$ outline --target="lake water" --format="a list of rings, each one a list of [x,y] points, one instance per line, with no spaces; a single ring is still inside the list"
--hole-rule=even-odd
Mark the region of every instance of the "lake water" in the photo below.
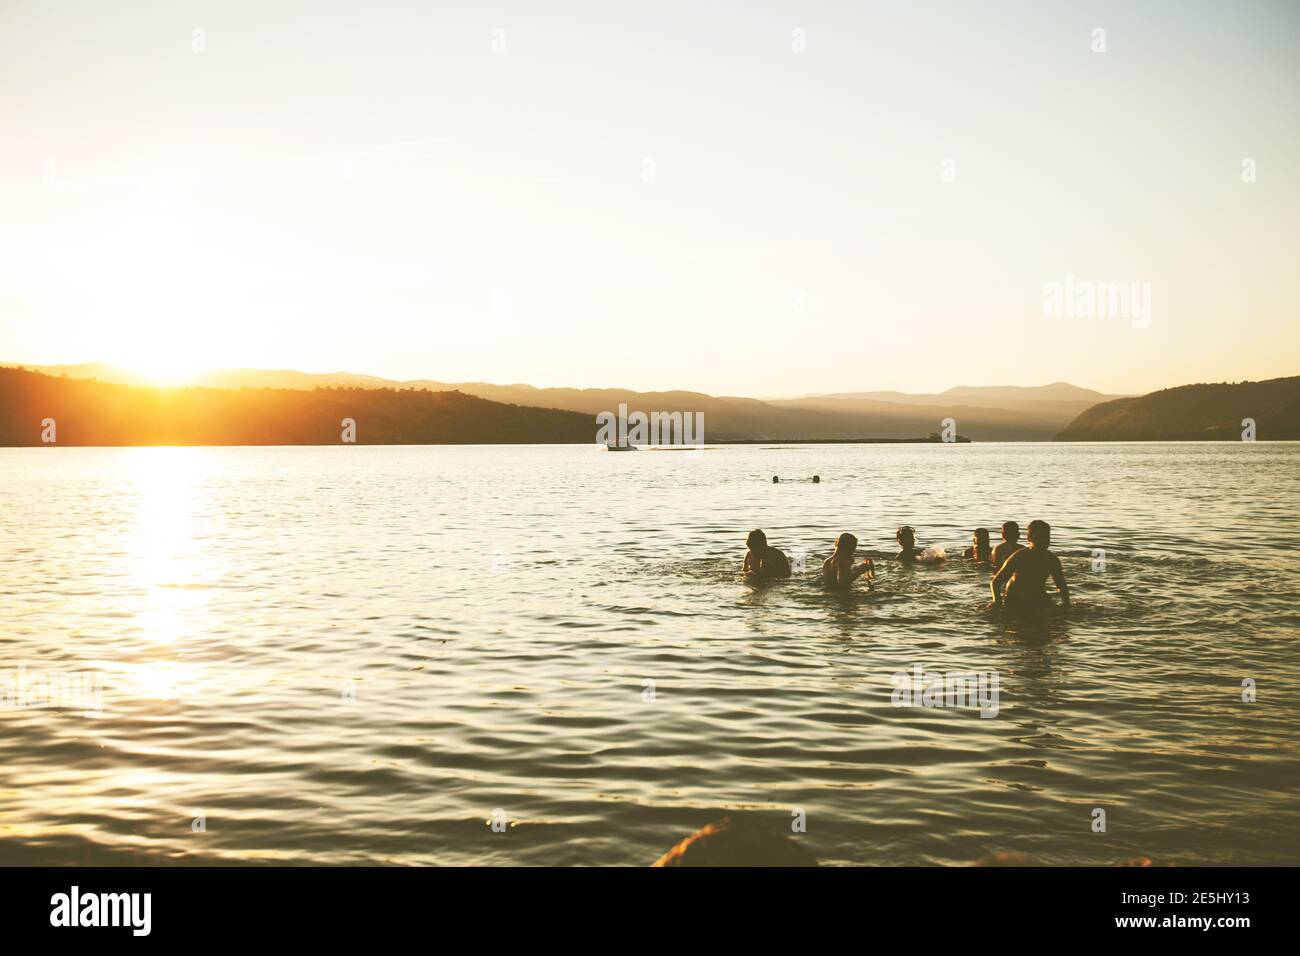
[[[1049,864],[1106,864],[1138,856],[1176,863],[1300,863],[1297,738],[1300,721],[1300,612],[1296,582],[1300,444],[745,446],[705,451],[608,454],[586,447],[0,449],[0,689],[26,688],[0,715],[0,863],[648,864],[687,833],[727,811],[748,810],[785,832],[801,811],[807,831],[795,837],[829,864],[965,864],[1004,851]],[[868,554],[890,554],[896,524],[916,525],[919,545],[963,549],[974,526],[1050,520],[1076,605],[1069,613],[1023,621],[988,611],[988,572],[956,560],[934,570],[881,566],[874,591],[832,596],[808,573],[763,589],[738,579],[746,530],[762,526],[775,544],[817,566],[840,530],[856,532]],[[997,672],[1000,691],[995,717],[968,707],[894,707],[892,675],[920,664],[928,672]],[[66,676],[86,675],[80,699]]]

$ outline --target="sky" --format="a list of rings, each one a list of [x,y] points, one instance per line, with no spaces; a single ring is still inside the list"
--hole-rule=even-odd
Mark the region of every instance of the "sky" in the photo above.
[[[445,2],[4,0],[0,7],[0,363],[114,362],[177,381],[198,368],[233,366],[552,386],[670,388],[752,396],[1066,381],[1112,393],[1300,374],[1300,56],[1300,3],[1280,2],[754,2]]]

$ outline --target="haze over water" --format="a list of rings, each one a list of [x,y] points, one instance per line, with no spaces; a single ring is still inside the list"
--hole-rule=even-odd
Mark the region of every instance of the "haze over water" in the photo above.
[[[1105,864],[1141,855],[1172,863],[1297,863],[1300,822],[1295,806],[1300,669],[1295,555],[1300,445],[1232,444],[728,447],[699,453],[603,454],[588,446],[50,449],[0,449],[0,701],[13,676],[87,670],[102,675],[102,713],[35,707],[0,709],[0,862],[6,863],[647,864],[690,831],[727,811],[749,809],[787,831],[794,808],[808,815],[802,841],[826,864],[957,864],[1012,850],[1049,864]],[[1074,609],[1029,623],[988,612],[988,572],[956,559],[943,568],[903,570],[882,561],[874,591],[832,596],[812,576],[838,531],[854,531],[869,555],[890,554],[896,524],[916,525],[919,544],[961,553],[973,527],[1046,518],[1073,590]],[[999,711],[893,707],[890,675],[918,664],[935,671],[997,671]],[[739,580],[745,532],[757,526],[789,554],[806,553],[806,573],[762,589]],[[513,825],[499,834],[486,824],[498,807]],[[1096,807],[1107,810],[1107,833],[1091,832]],[[1242,702],[1244,678],[1257,681],[1258,701]]]

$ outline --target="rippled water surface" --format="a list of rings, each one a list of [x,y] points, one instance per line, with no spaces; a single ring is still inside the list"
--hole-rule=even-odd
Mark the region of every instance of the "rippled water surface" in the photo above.
[[[1051,864],[1103,864],[1138,856],[1176,863],[1300,863],[1300,819],[1296,807],[1300,664],[1296,574],[1300,444],[753,447],[604,454],[587,447],[0,449],[0,862],[647,864],[692,829],[729,810],[748,809],[787,831],[795,809],[807,814],[803,843],[829,864],[967,863],[1003,851]],[[828,595],[810,573],[761,589],[738,579],[745,531],[756,526],[812,571],[840,530],[854,531],[869,554],[888,555],[897,523],[916,525],[919,544],[960,552],[973,526],[1048,519],[1075,596],[1073,610],[1022,621],[988,611],[987,572],[957,560],[935,570],[882,566],[874,591]],[[893,706],[891,675],[921,665],[928,671],[997,671],[999,711]],[[91,693],[74,699],[70,673],[84,674]],[[1106,810],[1106,833],[1093,833],[1094,809]],[[512,824],[502,833],[486,825],[496,811]],[[1257,701],[1242,701],[1244,679],[1255,681]]]

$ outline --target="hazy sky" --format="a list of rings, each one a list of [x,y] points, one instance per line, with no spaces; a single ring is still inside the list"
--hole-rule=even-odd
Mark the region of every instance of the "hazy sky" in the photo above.
[[[100,360],[161,370],[230,365],[549,385],[679,388],[763,396],[837,390],[938,390],[959,384],[1038,384],[1061,379],[1111,392],[1300,373],[1300,2],[1270,2],[658,2],[652,3],[212,0],[201,2],[3,0],[0,12],[0,361],[53,363]],[[1149,282],[1149,316],[1045,315],[1046,289],[1070,276],[1077,291],[1094,283]]]

